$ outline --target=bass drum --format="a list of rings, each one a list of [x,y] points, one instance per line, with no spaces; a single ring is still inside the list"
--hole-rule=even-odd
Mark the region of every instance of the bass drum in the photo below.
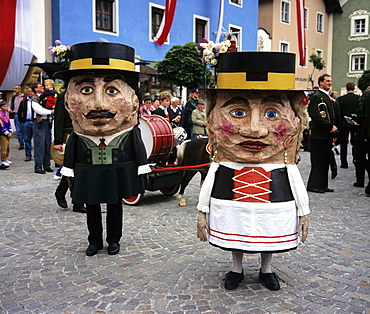
[[[173,149],[174,145],[174,135],[173,130],[169,122],[164,118],[160,116],[152,115],[154,116],[141,116],[139,122],[139,127],[141,131],[142,139],[146,148],[147,156],[149,162],[159,162],[163,160],[170,154]]]

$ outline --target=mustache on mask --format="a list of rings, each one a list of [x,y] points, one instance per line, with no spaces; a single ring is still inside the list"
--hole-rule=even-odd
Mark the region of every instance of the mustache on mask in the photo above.
[[[112,113],[106,110],[96,111],[98,110],[93,110],[88,113],[89,114],[84,115],[86,119],[103,118],[113,118],[116,114],[117,113]]]

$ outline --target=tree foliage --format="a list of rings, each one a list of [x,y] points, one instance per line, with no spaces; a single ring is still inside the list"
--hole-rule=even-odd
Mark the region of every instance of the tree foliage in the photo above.
[[[312,72],[309,76],[309,80],[311,83],[313,89],[314,86],[314,82],[312,78],[313,76],[314,70],[316,69],[320,71],[324,69],[326,66],[326,64],[322,57],[319,56],[313,53],[313,54],[310,55],[309,62],[313,64],[313,68]]]
[[[365,70],[367,71],[364,71],[363,75],[359,78],[358,82],[358,86],[361,90],[363,92],[369,85],[370,87],[370,70]]]
[[[194,88],[203,86],[204,82],[204,76],[210,77],[210,72],[207,68],[205,73],[205,67],[201,60],[202,56],[195,43],[190,42],[182,46],[180,45],[175,45],[166,53],[165,58],[161,61],[157,62],[155,66],[158,74],[158,80],[162,82],[166,82],[174,84],[178,86],[184,86],[188,88]]]

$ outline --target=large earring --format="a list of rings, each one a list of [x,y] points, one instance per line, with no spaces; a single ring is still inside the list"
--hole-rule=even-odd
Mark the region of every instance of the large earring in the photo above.
[[[284,163],[287,164],[288,162],[288,154],[285,150],[284,152]]]

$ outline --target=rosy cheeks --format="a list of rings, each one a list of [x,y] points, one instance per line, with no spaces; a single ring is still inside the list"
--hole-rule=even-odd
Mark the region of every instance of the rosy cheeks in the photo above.
[[[226,133],[225,135],[229,136],[234,134],[235,133],[234,126],[227,120],[221,120],[220,123],[220,128]]]
[[[274,141],[283,141],[288,137],[293,135],[296,133],[296,129],[294,125],[290,122],[285,120],[278,124],[274,130],[273,134],[274,138]]]
[[[285,138],[287,133],[288,127],[288,126],[283,123],[280,123],[276,128],[274,131],[273,136],[274,134],[274,141],[280,141]]]

